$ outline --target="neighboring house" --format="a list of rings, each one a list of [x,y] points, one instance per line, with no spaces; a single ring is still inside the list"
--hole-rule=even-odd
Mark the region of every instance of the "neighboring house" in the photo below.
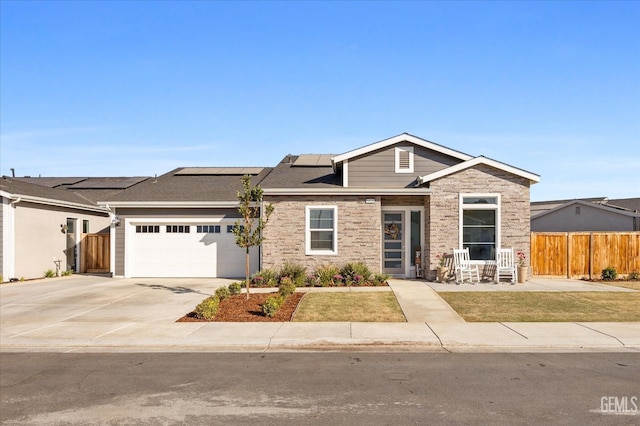
[[[0,193],[2,201],[0,216],[0,274],[4,281],[23,278],[27,279],[42,277],[47,270],[57,270],[55,261],[59,261],[60,271],[70,270],[78,272],[80,263],[78,244],[83,233],[91,233],[108,232],[110,222],[109,213],[104,207],[100,207],[93,201],[70,191],[24,182],[17,178],[1,177],[0,182]]]
[[[579,232],[583,231],[618,232],[640,231],[640,198],[618,199],[610,199],[604,197],[598,198],[533,202],[531,206],[532,213],[531,222],[531,230],[535,232]]]
[[[539,181],[539,175],[481,156],[474,157],[405,133],[343,154],[288,155],[274,168],[179,168],[157,178],[145,181],[98,203],[112,212],[119,226],[112,226],[112,270],[115,276],[136,277],[150,276],[235,277],[244,276],[244,251],[237,247],[231,230],[238,217],[237,191],[241,190],[240,176],[248,173],[264,189],[265,201],[274,204],[275,210],[264,232],[266,238],[260,250],[252,253],[252,270],[278,267],[287,262],[299,263],[309,268],[325,263],[343,264],[349,261],[364,261],[373,271],[408,277],[416,275],[416,256],[421,267],[420,271],[432,276],[436,267],[436,254],[450,253],[453,247],[469,247],[472,259],[481,264],[492,259],[496,248],[509,247],[530,252],[530,185]]]

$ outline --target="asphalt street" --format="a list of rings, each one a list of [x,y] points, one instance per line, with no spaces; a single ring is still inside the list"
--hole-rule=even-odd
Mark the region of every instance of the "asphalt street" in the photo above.
[[[109,424],[114,425],[235,424],[324,425],[485,424],[640,424],[640,355],[633,353],[537,353],[475,354],[411,353],[348,353],[293,352],[283,353],[0,353],[0,421],[5,425]]]

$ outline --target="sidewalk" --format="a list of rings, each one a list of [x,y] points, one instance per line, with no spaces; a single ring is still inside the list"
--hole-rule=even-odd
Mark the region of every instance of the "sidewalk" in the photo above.
[[[143,280],[130,280],[75,276],[48,281],[0,285],[0,352],[42,351],[69,352],[161,352],[232,351],[345,350],[463,352],[511,352],[640,351],[640,323],[466,323],[440,297],[432,287],[436,284],[423,281],[391,280],[389,288],[361,288],[353,291],[394,291],[408,322],[404,323],[294,323],[175,323],[176,319],[188,312],[218,286],[228,284],[230,280],[165,279]],[[577,281],[567,284],[564,279],[548,283],[534,281],[520,285],[502,284],[448,285],[447,290],[487,291],[488,286],[494,286],[497,291],[507,291],[500,287],[521,291],[543,285],[550,291],[561,291],[568,285],[577,288],[589,284]],[[621,291],[617,287],[603,286],[602,291]]]

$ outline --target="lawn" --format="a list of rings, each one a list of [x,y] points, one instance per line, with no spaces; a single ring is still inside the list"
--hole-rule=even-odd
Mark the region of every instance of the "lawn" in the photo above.
[[[596,283],[601,284],[622,287],[631,289],[640,290],[640,281],[599,281]]]
[[[468,322],[607,322],[633,322],[640,321],[640,293],[578,292],[520,292],[516,293],[496,292],[440,292],[439,295]]]
[[[304,296],[293,319],[296,322],[321,322],[325,321],[348,322],[407,322],[393,292],[376,292],[372,293],[360,292],[348,292],[322,293],[309,293]]]

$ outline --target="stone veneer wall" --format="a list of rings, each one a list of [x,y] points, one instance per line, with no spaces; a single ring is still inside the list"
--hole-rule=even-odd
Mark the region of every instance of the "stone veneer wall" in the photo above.
[[[429,184],[433,194],[425,202],[426,217],[425,222],[427,249],[425,254],[429,268],[429,277],[433,279],[438,262],[435,257],[438,253],[451,253],[451,249],[459,246],[459,193],[501,193],[500,207],[501,221],[501,246],[525,251],[528,258],[530,254],[530,189],[528,180],[485,165],[479,165],[436,180]]]
[[[311,273],[316,265],[331,263],[340,266],[348,262],[357,261],[365,262],[373,272],[381,272],[381,204],[380,197],[362,196],[265,196],[264,201],[273,204],[275,209],[264,231],[265,239],[262,246],[262,268],[278,268],[286,262],[301,264]],[[338,224],[338,255],[305,255],[305,206],[337,206]],[[375,199],[375,203],[366,204],[365,199]]]

